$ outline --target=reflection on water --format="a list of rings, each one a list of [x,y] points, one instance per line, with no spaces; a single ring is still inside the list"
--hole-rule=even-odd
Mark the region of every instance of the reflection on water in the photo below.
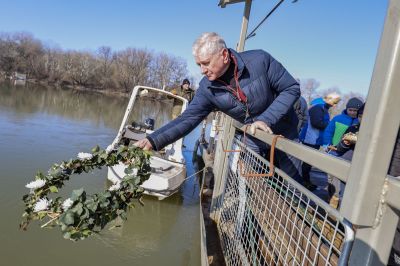
[[[106,127],[117,128],[125,111],[128,99],[117,97],[71,90],[48,88],[36,85],[22,86],[12,87],[4,83],[0,85],[0,110],[9,110],[21,116],[28,116],[34,113],[46,113],[80,121],[87,120],[94,122],[98,125],[104,124]]]
[[[129,212],[128,220],[121,227],[111,231],[106,230],[100,235],[75,243],[63,239],[59,230],[44,230],[39,228],[38,224],[32,224],[27,232],[18,231],[18,225],[23,209],[21,198],[27,191],[24,186],[31,180],[37,170],[46,171],[52,163],[71,158],[81,151],[87,151],[97,144],[105,148],[115,136],[125,110],[128,100],[100,95],[59,89],[49,89],[38,86],[23,86],[11,87],[0,83],[0,149],[1,153],[0,168],[0,210],[2,218],[0,222],[0,251],[1,265],[97,265],[200,265],[199,220],[198,200],[199,186],[195,178],[191,178],[183,185],[181,193],[162,201],[149,197],[144,197],[145,207],[138,205]],[[89,194],[104,189],[106,185],[106,168],[85,175],[73,176],[63,190],[61,196],[67,195],[73,189],[85,187]],[[186,147],[192,147],[198,132],[194,132],[185,139]],[[186,162],[191,163],[191,150],[184,150]],[[149,115],[155,103],[142,105],[148,112],[145,116]],[[193,166],[188,164],[188,176],[195,172]],[[162,103],[158,102],[157,108],[162,111]]]

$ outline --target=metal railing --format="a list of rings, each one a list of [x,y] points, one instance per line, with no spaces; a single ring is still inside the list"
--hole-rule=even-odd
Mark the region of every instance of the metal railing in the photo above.
[[[354,233],[349,223],[334,209],[297,183],[278,168],[271,177],[259,177],[260,173],[267,173],[271,170],[268,161],[249,149],[240,140],[234,139],[229,158],[227,178],[222,192],[218,207],[220,214],[217,222],[223,251],[227,265],[344,265],[348,257]]]

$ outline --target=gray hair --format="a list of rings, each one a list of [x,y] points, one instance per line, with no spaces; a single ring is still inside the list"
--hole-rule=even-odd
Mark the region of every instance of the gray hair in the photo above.
[[[193,56],[197,56],[212,55],[217,53],[223,49],[226,48],[226,44],[222,37],[217,34],[218,33],[212,32],[208,32],[201,34],[201,35],[193,44],[192,48],[192,52]]]

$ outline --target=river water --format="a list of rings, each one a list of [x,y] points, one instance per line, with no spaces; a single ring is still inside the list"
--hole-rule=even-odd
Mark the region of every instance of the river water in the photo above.
[[[39,223],[33,221],[26,232],[19,230],[19,225],[23,208],[22,196],[29,191],[24,186],[32,180],[37,171],[45,172],[54,163],[76,157],[78,152],[89,152],[92,147],[98,145],[104,148],[111,143],[115,136],[123,116],[128,99],[91,93],[29,85],[23,86],[13,86],[1,82],[0,87],[0,215],[0,265],[42,266],[53,265],[84,265],[89,266],[114,265],[200,265],[199,198],[199,187],[197,178],[190,178],[183,185],[180,192],[162,202],[152,197],[144,197],[145,206],[138,205],[129,212],[128,219],[122,227],[111,230],[105,230],[99,235],[93,236],[83,241],[74,242],[63,239],[59,229],[40,229]],[[82,187],[90,194],[103,190],[107,185],[105,168],[88,174],[74,175],[62,191],[66,196],[74,189]],[[184,154],[187,164],[188,175],[195,173],[195,168],[192,164],[193,143],[198,137],[200,130],[196,130],[184,139],[186,147]],[[151,112],[154,106],[145,105],[147,112]]]

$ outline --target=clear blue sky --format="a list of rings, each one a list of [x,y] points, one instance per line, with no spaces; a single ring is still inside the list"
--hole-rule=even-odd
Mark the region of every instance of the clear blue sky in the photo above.
[[[190,73],[199,80],[200,74],[191,54],[191,44],[204,31],[215,31],[222,35],[230,47],[236,47],[239,36],[244,3],[230,5],[223,9],[217,6],[219,0],[199,0],[173,1],[161,0],[147,1],[131,0],[97,1],[59,0],[55,1],[45,0],[36,1],[8,0],[0,0],[0,31],[5,32],[26,31],[31,33],[37,38],[49,43],[58,44],[62,49],[94,50],[103,45],[111,46],[115,51],[128,47],[147,48],[156,52],[165,52],[186,59]],[[296,78],[314,78],[321,82],[321,89],[337,86],[344,92],[352,91],[367,94],[388,4],[387,0],[300,0],[293,4],[291,0],[286,0],[278,9],[259,29],[256,36],[247,41],[245,49],[263,49],[269,52],[285,66]],[[254,28],[278,0],[254,0],[251,12],[249,31]]]

